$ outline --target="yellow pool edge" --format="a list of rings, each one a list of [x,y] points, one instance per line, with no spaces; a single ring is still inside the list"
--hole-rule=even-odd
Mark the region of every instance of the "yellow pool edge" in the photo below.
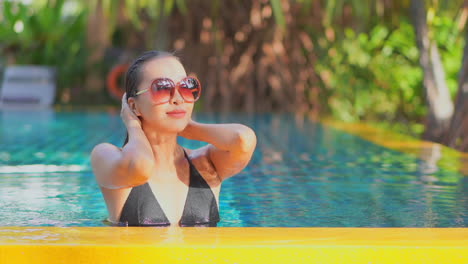
[[[0,263],[219,263],[436,263],[468,263],[468,230],[464,228],[248,228],[231,228],[227,227],[211,228],[193,228],[103,227],[0,227]]]

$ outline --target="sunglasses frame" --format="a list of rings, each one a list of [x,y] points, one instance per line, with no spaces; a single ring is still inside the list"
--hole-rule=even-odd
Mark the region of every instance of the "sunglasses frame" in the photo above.
[[[134,95],[137,96],[151,90],[155,82],[163,80],[170,81],[173,85],[171,88],[170,92],[171,94],[168,100],[163,102],[160,102],[156,103],[157,105],[162,104],[168,103],[173,98],[176,89],[179,90],[179,93],[184,101],[184,102],[193,103],[197,101],[200,97],[202,88],[201,85],[200,81],[195,77],[191,76],[187,76],[180,81],[176,83],[171,79],[166,77],[158,78],[154,79],[151,84],[150,87],[143,90],[139,91]],[[182,93],[180,93],[180,86],[183,81],[187,80],[188,79],[194,79],[198,84],[198,92],[200,95],[194,100],[193,101],[185,99]]]

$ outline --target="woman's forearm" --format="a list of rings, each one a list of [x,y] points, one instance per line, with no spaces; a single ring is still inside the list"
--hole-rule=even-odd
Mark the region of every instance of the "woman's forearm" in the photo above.
[[[191,121],[188,126],[181,135],[182,136],[190,139],[202,141],[209,143],[220,149],[230,151],[246,151],[251,143],[256,140],[254,132],[247,126],[239,124],[205,124]]]
[[[144,133],[140,126],[127,126],[128,136],[128,141],[126,145],[122,148],[122,158],[124,161],[124,163],[128,165],[128,169],[132,172],[136,172],[140,173],[145,171],[149,171],[153,168],[154,164],[154,159],[152,150],[147,138]]]

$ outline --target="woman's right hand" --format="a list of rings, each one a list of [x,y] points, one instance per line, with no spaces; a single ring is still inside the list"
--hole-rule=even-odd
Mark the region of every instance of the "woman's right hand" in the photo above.
[[[127,128],[134,127],[140,127],[141,129],[141,121],[136,115],[130,108],[127,102],[126,94],[125,92],[122,98],[122,104],[121,111],[120,115],[123,121]]]

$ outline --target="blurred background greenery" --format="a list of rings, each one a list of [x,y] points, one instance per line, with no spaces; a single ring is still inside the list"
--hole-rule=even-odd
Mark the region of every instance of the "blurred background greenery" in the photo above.
[[[222,1],[218,0],[46,0],[24,1],[2,0],[0,7],[0,64],[3,69],[9,65],[33,64],[55,66],[58,72],[56,105],[119,105],[119,100],[111,95],[105,81],[113,67],[130,62],[145,50],[155,49],[173,51],[180,57],[189,72],[198,76],[204,86],[204,95],[197,107],[205,111],[296,112],[308,114],[316,118],[330,117],[349,122],[369,122],[468,151],[468,89],[464,88],[466,71],[464,51],[468,8],[467,1],[455,0],[255,0]]]

